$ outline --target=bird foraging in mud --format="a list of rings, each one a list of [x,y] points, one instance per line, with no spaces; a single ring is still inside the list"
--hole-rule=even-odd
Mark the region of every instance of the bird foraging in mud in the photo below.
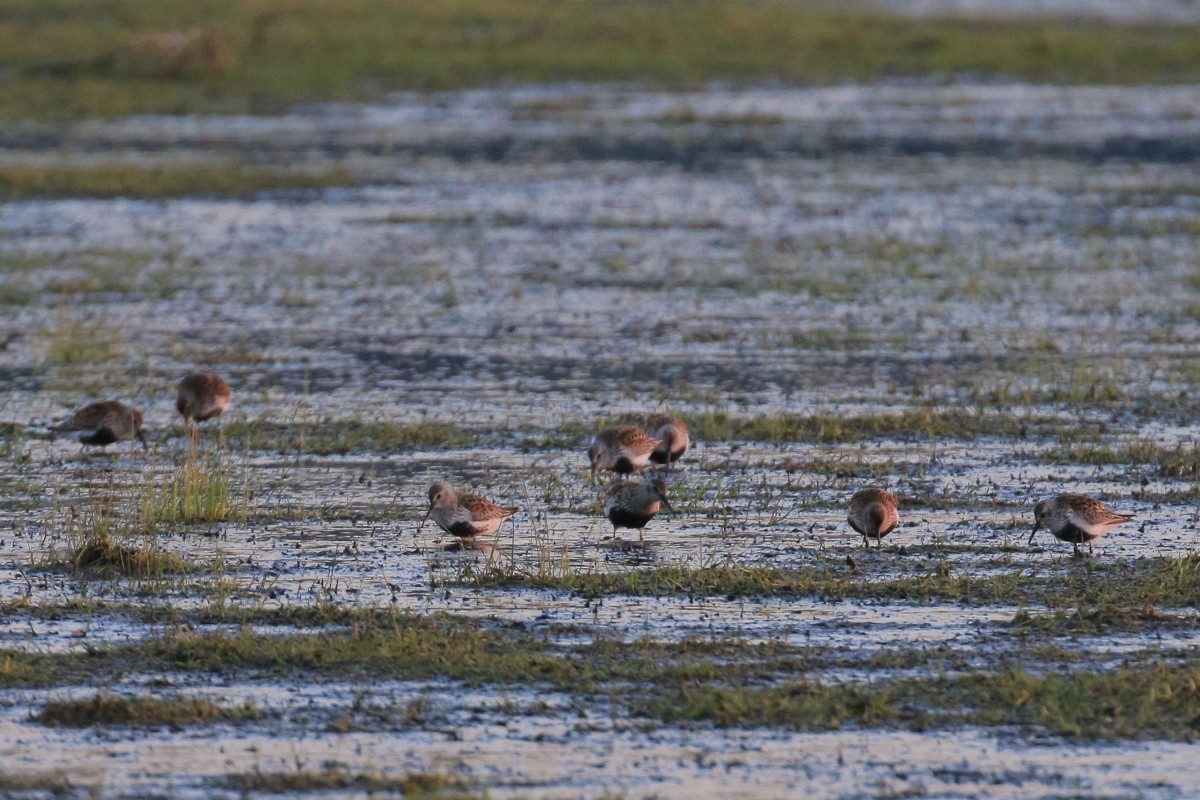
[[[640,428],[633,426],[623,426],[605,429],[596,435],[589,446],[588,455],[593,478],[598,470],[608,470],[621,475],[627,475],[641,470],[649,463],[652,453],[662,444],[662,440],[652,436]]]
[[[1078,545],[1086,542],[1089,547],[1089,554],[1093,553],[1092,542],[1114,528],[1134,518],[1133,514],[1114,512],[1099,501],[1084,495],[1065,493],[1039,501],[1034,508],[1035,524],[1028,542],[1030,546],[1038,530],[1045,526],[1057,539],[1073,544],[1073,555],[1082,555]]]
[[[185,423],[197,423],[217,417],[227,410],[231,402],[231,389],[225,380],[211,372],[193,372],[182,379],[178,386],[175,406],[178,412],[184,419]],[[187,434],[194,445],[196,438],[196,430],[193,426]]]
[[[443,530],[463,540],[493,534],[504,521],[513,516],[520,508],[499,506],[487,499],[473,494],[457,494],[449,484],[441,482],[429,486],[429,507],[421,521],[421,528],[431,517]]]
[[[79,439],[80,443],[86,446],[97,446],[102,447],[135,437],[147,448],[147,443],[142,430],[144,418],[142,412],[119,401],[111,400],[91,403],[79,409],[69,417],[50,428],[51,434],[78,431],[83,432]]]
[[[639,542],[644,542],[644,528],[654,517],[663,505],[673,513],[673,509],[667,497],[667,484],[661,477],[655,477],[645,482],[620,484],[616,486],[609,492],[604,505],[604,514],[613,526],[613,537],[617,536],[617,530],[621,528],[636,529],[639,534]]]
[[[651,416],[647,421],[646,431],[651,437],[659,439],[661,443],[651,452],[650,460],[657,464],[663,464],[669,466],[679,460],[686,452],[690,445],[690,438],[688,429],[685,423],[677,417],[662,415]]]
[[[898,504],[896,498],[884,489],[867,488],[858,491],[852,496],[848,510],[848,521],[851,527],[863,537],[864,547],[869,547],[869,539],[874,538],[877,544],[877,548],[881,547],[881,539],[895,528],[899,521]]]

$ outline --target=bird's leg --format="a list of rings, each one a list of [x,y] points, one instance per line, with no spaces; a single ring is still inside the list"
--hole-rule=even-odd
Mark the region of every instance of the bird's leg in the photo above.
[[[1093,543],[1090,541],[1088,542],[1089,548],[1089,556],[1094,555]]]

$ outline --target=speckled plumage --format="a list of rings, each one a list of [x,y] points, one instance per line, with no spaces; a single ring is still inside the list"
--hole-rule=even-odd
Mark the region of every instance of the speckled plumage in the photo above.
[[[176,408],[185,421],[201,422],[223,414],[228,408],[231,402],[231,391],[227,381],[210,372],[193,372],[179,382],[176,403]]]
[[[877,546],[881,546],[881,539],[895,528],[899,521],[898,504],[895,497],[884,489],[867,488],[858,491],[852,496],[848,510],[848,521],[851,527],[863,537],[864,547],[869,547],[869,538],[875,538]]]
[[[686,452],[690,445],[690,436],[686,424],[678,418],[664,415],[656,415],[647,420],[646,431],[651,437],[659,439],[661,443],[652,451],[650,458],[654,463],[669,465],[679,460]]]
[[[498,506],[485,498],[470,494],[457,494],[448,483],[436,483],[431,485],[428,492],[430,505],[421,523],[422,527],[431,516],[444,531],[461,538],[471,538],[489,535],[495,532],[503,522],[515,514],[519,508]]]
[[[667,498],[667,485],[660,477],[641,483],[629,483],[615,486],[607,495],[604,507],[604,514],[613,526],[614,535],[619,528],[637,529],[639,533],[639,542],[643,537],[644,527],[651,521],[664,504],[668,510],[673,510]]]
[[[1030,545],[1038,530],[1044,527],[1061,541],[1072,542],[1075,554],[1079,553],[1079,544],[1087,542],[1092,553],[1092,541],[1118,526],[1132,519],[1134,515],[1114,512],[1099,501],[1085,495],[1073,494],[1061,494],[1039,501],[1034,508],[1035,524],[1029,539]]]
[[[654,450],[662,443],[660,439],[651,436],[640,428],[633,426],[625,426],[606,429],[597,434],[589,447],[588,455],[593,475],[599,470],[608,470],[624,475],[639,471],[647,465]]]
[[[142,412],[119,401],[112,400],[91,403],[79,409],[70,416],[52,427],[51,431],[55,433],[77,431],[85,432],[79,438],[81,444],[101,447],[134,437],[138,438],[145,449],[147,445],[142,430],[144,418]]]

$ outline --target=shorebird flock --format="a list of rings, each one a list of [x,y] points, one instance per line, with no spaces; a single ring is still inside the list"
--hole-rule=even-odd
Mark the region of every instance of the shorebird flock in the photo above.
[[[601,495],[603,514],[613,527],[613,540],[620,529],[637,530],[639,545],[645,545],[644,530],[664,506],[672,513],[666,476],[688,451],[692,441],[685,422],[675,416],[655,415],[647,418],[644,426],[626,425],[604,429],[595,435],[586,451],[594,483],[606,471],[617,476]],[[1061,541],[1072,543],[1074,555],[1082,555],[1079,546],[1085,542],[1091,555],[1094,540],[1132,519],[1134,515],[1113,511],[1094,498],[1068,492],[1038,501],[1033,508],[1035,523],[1028,544],[1043,527]],[[449,483],[437,482],[428,488],[429,504],[420,528],[431,518],[445,532],[466,542],[493,534],[520,510],[517,506],[501,506],[479,495],[457,492]],[[146,449],[142,412],[114,399],[90,403],[49,428],[50,435],[78,431],[81,445],[103,447],[136,437]],[[198,423],[220,417],[229,409],[233,395],[226,381],[212,372],[192,372],[178,383],[175,407],[187,427],[189,439],[196,443]],[[877,550],[882,547],[882,539],[896,529],[900,520],[898,499],[883,488],[867,487],[854,492],[848,504],[847,521],[868,549],[873,538]],[[652,465],[657,465],[643,481],[628,481]]]

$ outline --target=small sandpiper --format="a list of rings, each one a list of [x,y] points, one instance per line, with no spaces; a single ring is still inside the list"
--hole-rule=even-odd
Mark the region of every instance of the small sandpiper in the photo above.
[[[179,382],[176,403],[176,409],[186,422],[191,421],[200,422],[222,415],[228,408],[231,401],[231,391],[227,381],[210,372],[193,372]]]
[[[482,497],[470,494],[458,495],[448,483],[441,482],[431,485],[428,491],[429,507],[421,522],[421,528],[430,517],[445,531],[461,539],[471,539],[492,534],[508,519],[518,512],[518,507],[501,507]]]
[[[598,470],[610,470],[620,475],[627,475],[643,469],[649,462],[652,454],[663,442],[659,439],[651,436],[642,429],[634,426],[607,428],[596,435],[588,449],[588,456],[593,477]]]
[[[112,400],[91,403],[81,408],[69,417],[50,428],[51,433],[78,431],[84,432],[79,438],[80,443],[86,446],[98,446],[102,447],[134,437],[140,441],[144,449],[148,447],[142,429],[144,419],[142,412],[119,401]]]
[[[848,511],[848,521],[851,527],[863,537],[864,547],[869,547],[869,538],[875,538],[878,550],[881,545],[881,539],[895,528],[899,520],[898,506],[896,498],[884,489],[866,488],[858,491],[852,496]]]
[[[669,466],[679,460],[688,450],[690,443],[690,437],[686,424],[678,418],[664,415],[651,416],[647,421],[646,432],[652,437],[661,440],[661,444],[651,453],[650,460],[657,464],[663,464]]]
[[[604,515],[612,523],[614,538],[619,528],[637,529],[639,534],[639,542],[644,542],[644,528],[654,517],[664,504],[669,511],[674,511],[667,497],[667,485],[662,478],[656,477],[642,483],[617,484],[609,493],[604,506]]]
[[[1134,515],[1114,512],[1099,501],[1084,495],[1065,493],[1039,501],[1034,508],[1035,524],[1027,544],[1031,544],[1039,528],[1046,527],[1057,539],[1072,543],[1074,555],[1081,555],[1078,544],[1086,542],[1089,547],[1089,554],[1093,553],[1092,541],[1118,526],[1133,519]]]

